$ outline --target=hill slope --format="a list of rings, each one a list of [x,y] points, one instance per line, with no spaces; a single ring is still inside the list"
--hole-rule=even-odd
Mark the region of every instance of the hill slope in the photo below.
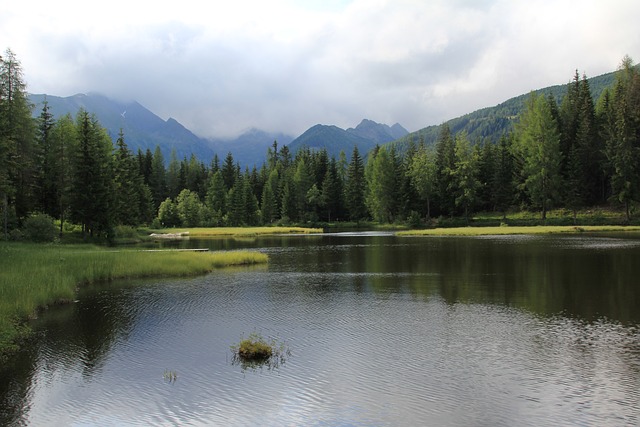
[[[498,141],[501,135],[512,130],[519,114],[524,110],[526,101],[530,97],[530,92],[510,99],[496,106],[484,108],[450,120],[446,122],[449,126],[453,134],[463,131],[467,133],[469,140],[475,142],[486,140],[494,142]],[[404,150],[411,139],[417,143],[422,137],[426,144],[435,144],[440,131],[440,125],[432,125],[409,134],[393,142],[397,145],[399,150]],[[615,71],[606,74],[588,79],[593,99],[597,100],[606,87],[611,86],[615,81]],[[562,84],[540,89],[532,92],[546,96],[552,96],[559,104],[567,91],[567,84]]]

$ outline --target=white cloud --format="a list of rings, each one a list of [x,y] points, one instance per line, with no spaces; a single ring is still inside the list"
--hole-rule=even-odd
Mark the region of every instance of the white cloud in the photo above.
[[[136,2],[119,0],[88,6],[80,1],[42,2],[27,1],[0,6],[0,39],[17,54],[23,65],[29,90],[63,96],[94,90],[114,97],[135,99],[164,118],[173,117],[203,136],[229,136],[250,127],[298,133],[317,123],[353,126],[364,117],[391,124],[398,121],[412,131],[490,105],[536,88],[570,81],[576,67],[591,77],[614,69],[625,54],[633,56],[640,50],[640,33],[636,31],[635,17],[640,15],[640,3],[629,0],[600,1],[542,0],[518,2],[504,0],[470,1],[373,0],[333,1],[228,1]]]

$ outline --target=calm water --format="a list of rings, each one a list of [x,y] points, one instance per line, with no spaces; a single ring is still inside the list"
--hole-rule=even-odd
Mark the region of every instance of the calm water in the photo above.
[[[579,426],[640,425],[640,237],[632,235],[597,237],[583,235],[554,237],[404,238],[372,233],[187,242],[186,245],[216,249],[255,248],[270,255],[269,266],[228,270],[190,279],[119,283],[83,290],[75,304],[50,310],[34,323],[39,336],[19,357],[0,370],[0,424],[63,426],[176,425],[449,426],[581,425]],[[277,368],[244,369],[232,363],[231,346],[254,331],[287,344],[292,354]],[[176,372],[175,382],[165,378],[164,372]]]

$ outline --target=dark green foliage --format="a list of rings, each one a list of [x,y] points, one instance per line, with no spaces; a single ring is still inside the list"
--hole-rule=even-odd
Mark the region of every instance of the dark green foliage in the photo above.
[[[53,222],[53,218],[46,214],[35,214],[25,219],[23,227],[23,232],[25,239],[34,242],[51,242],[55,240],[57,234],[57,230]]]
[[[436,145],[435,172],[435,181],[437,186],[438,200],[441,214],[452,215],[455,213],[455,180],[452,173],[455,169],[455,141],[447,124],[444,124],[441,129],[440,135]]]
[[[514,162],[512,152],[512,135],[503,135],[495,149],[496,153],[495,155],[494,170],[490,186],[491,190],[491,194],[490,199],[493,209],[503,213],[503,218],[506,218],[506,212],[514,201]]]
[[[417,226],[424,218],[441,224],[455,219],[443,218],[464,214],[468,219],[477,210],[499,210],[505,215],[513,208],[541,209],[543,219],[550,206],[564,207],[573,211],[608,202],[623,207],[629,221],[640,192],[640,76],[629,58],[625,58],[612,87],[613,76],[589,79],[576,73],[568,85],[549,88],[529,97],[523,96],[410,135],[395,145],[377,146],[364,155],[355,140],[350,160],[342,150],[337,154],[326,148],[297,147],[293,156],[289,146],[275,142],[267,149],[265,165],[242,169],[229,151],[221,164],[217,155],[207,164],[191,153],[179,161],[174,150],[166,166],[161,147],[139,149],[136,156],[127,148],[125,127],[114,142],[94,116],[81,109],[74,120],[70,115],[57,117],[46,102],[38,118],[32,118],[19,63],[9,50],[0,61],[0,207],[5,239],[13,228],[15,236],[25,234],[22,227],[38,211],[60,220],[60,234],[69,218],[80,225],[86,237],[97,234],[111,238],[115,225],[135,226],[152,222],[166,226],[207,226],[329,222],[348,220],[357,222],[371,218],[382,223],[408,221]],[[343,132],[354,138],[365,130],[379,132],[364,121],[358,129]],[[327,127],[315,128],[326,136]],[[594,107],[594,95],[601,95]]]
[[[364,169],[364,164],[356,145],[354,147],[351,160],[347,169],[347,178],[345,184],[345,206],[351,221],[359,221],[367,218],[367,212],[365,203],[366,183]]]
[[[445,122],[453,135],[465,130],[470,141],[488,141],[497,143],[502,135],[513,131],[518,120],[518,116],[525,110],[529,94],[524,94],[508,100],[494,107],[484,108]],[[436,125],[426,127],[397,140],[393,143],[399,145],[399,151],[404,151],[410,140],[418,141],[422,138],[427,145],[435,144],[441,134],[441,126]],[[590,93],[593,99],[598,99],[604,91],[615,83],[616,73],[609,73],[588,79]],[[553,98],[557,102],[561,102],[568,90],[567,85],[558,85],[532,91],[540,95]]]
[[[124,141],[124,134],[120,133],[116,145],[116,149],[113,159],[113,219],[116,224],[131,225],[136,225],[141,223],[144,216],[140,209],[146,205],[142,201],[147,198],[148,186],[144,183],[144,179],[141,175],[139,165]]]
[[[639,198],[640,185],[638,181],[640,176],[639,166],[640,136],[640,74],[632,65],[630,58],[626,57],[622,63],[614,91],[613,112],[614,122],[610,135],[611,139],[607,143],[609,160],[612,171],[611,181],[612,185],[612,195],[614,200],[624,206],[627,220],[631,217],[631,204]]]
[[[546,212],[557,199],[561,188],[561,174],[562,154],[560,148],[560,134],[557,122],[553,115],[553,103],[541,96],[532,94],[526,109],[522,116],[518,125],[514,147],[514,154],[519,157],[521,167],[519,184],[525,191],[535,207],[541,208],[543,221],[546,218]]]
[[[71,210],[72,219],[81,225],[84,239],[97,234],[104,234],[108,236],[114,223],[113,219],[113,167],[111,158],[112,142],[95,117],[90,115],[82,109],[76,119],[78,132],[78,145],[72,158],[73,175],[72,179]]]

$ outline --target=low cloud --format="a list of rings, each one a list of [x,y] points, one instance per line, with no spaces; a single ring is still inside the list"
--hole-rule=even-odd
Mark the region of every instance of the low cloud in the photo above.
[[[398,122],[413,131],[544,86],[568,82],[577,68],[591,77],[615,69],[622,57],[640,51],[640,42],[634,17],[640,15],[640,3],[617,0],[613,6],[594,0],[577,3],[569,0],[528,2],[488,1],[336,1],[303,6],[291,1],[257,2],[212,2],[204,9],[200,2],[158,3],[148,6],[117,0],[89,14],[73,14],[82,8],[67,3],[35,5],[31,2],[0,6],[0,37],[22,62],[29,91],[64,96],[93,91],[121,99],[136,100],[166,119],[172,117],[202,136],[232,136],[252,127],[297,135],[316,123],[355,126],[363,117],[390,124]]]

